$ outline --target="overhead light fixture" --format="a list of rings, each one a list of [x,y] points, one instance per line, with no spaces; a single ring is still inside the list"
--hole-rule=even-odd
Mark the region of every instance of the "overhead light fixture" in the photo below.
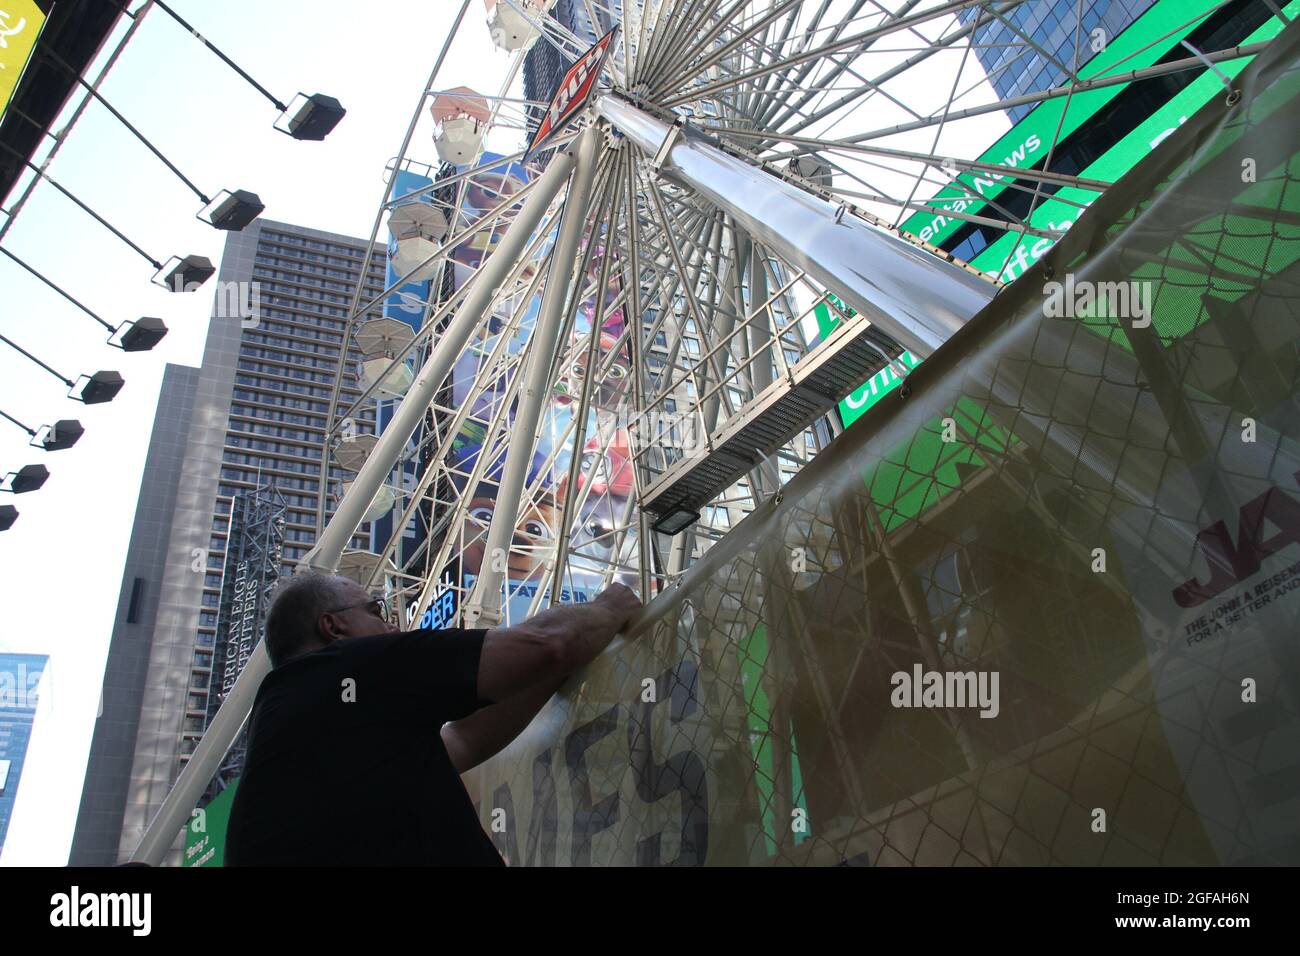
[[[43,426],[38,430],[32,428],[0,409],[0,415],[24,431],[33,439],[28,445],[48,451],[64,450],[75,444],[84,431],[79,422],[75,420],[61,420],[50,426]]]
[[[170,160],[137,129],[93,86],[71,65],[56,53],[45,51],[49,57],[72,75],[77,82],[123,126],[165,165],[204,205],[199,210],[199,220],[236,233],[258,217],[264,208],[255,195],[245,190],[221,190],[216,199],[210,199]],[[42,170],[26,163],[49,182],[53,182]],[[213,207],[218,207],[207,219],[203,219],[203,214]],[[221,199],[222,193],[230,197],[225,200]],[[286,108],[276,100],[281,110]]]
[[[68,449],[73,446],[84,433],[84,428],[78,420],[58,420],[53,425],[41,427],[32,444],[49,452]]]
[[[319,141],[324,139],[344,117],[346,111],[336,98],[319,93],[308,96],[300,92],[290,102],[289,106],[282,109],[281,115],[273,127],[299,141]]]
[[[117,371],[100,371],[90,376],[82,375],[74,382],[2,334],[0,334],[0,341],[9,346],[65,384],[69,390],[69,397],[87,404],[95,404],[110,401],[125,383]],[[85,382],[77,394],[73,394],[82,378]]]
[[[0,531],[8,530],[14,523],[18,517],[19,513],[13,505],[0,505]]]
[[[329,133],[346,112],[335,98],[316,93],[311,98],[299,92],[288,107],[260,84],[170,7],[164,0],[155,0],[155,5],[160,8],[282,112],[274,127],[298,140],[321,140]],[[289,129],[282,129],[278,123],[289,116]],[[303,116],[304,107],[298,104],[299,99],[307,100],[310,105]]]
[[[201,221],[207,222],[219,230],[240,232],[262,213],[265,207],[256,194],[241,189],[233,191],[224,190],[202,208],[197,217]]]
[[[69,393],[69,397],[88,405],[105,403],[111,401],[117,394],[125,383],[122,376],[115,371],[100,371],[90,376],[81,376],[86,380],[76,395]]]
[[[152,281],[154,285],[159,285],[173,292],[187,292],[195,290],[217,272],[210,260],[203,256],[191,255],[183,258],[174,256],[160,266]]]
[[[119,343],[113,343],[110,337],[110,344],[115,344],[126,352],[150,351],[167,335],[167,327],[159,317],[143,317],[137,320],[124,322],[117,331],[121,333]]]
[[[671,536],[676,535],[698,521],[700,516],[698,512],[694,512],[684,508],[672,508],[659,517],[652,525],[654,531]]]
[[[36,464],[26,466],[16,472],[12,472],[5,476],[4,480],[8,482],[9,487],[0,487],[0,491],[4,491],[16,494],[28,493],[39,489],[49,477],[49,472],[43,465]]]

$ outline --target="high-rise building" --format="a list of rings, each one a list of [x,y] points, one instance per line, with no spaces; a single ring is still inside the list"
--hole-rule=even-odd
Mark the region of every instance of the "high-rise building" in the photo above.
[[[41,681],[49,658],[45,655],[0,653],[0,852],[4,846],[32,732]]]
[[[594,6],[581,0],[557,0],[548,11],[547,16],[572,33],[584,49],[592,45],[621,20],[622,0],[611,0],[606,4]],[[541,38],[531,47],[524,59],[523,76],[526,99],[549,103],[566,71],[578,56],[574,54],[567,56],[545,38]],[[538,107],[528,107],[530,139],[535,132],[544,110]],[[596,16],[598,22],[593,23],[591,13]]]
[[[1073,0],[1045,0],[1045,2],[1023,3],[976,29],[972,38],[975,53],[1000,97],[1006,99],[1055,87],[1067,79],[1067,71],[1081,67],[1112,38],[1118,35],[1151,6],[1153,0]],[[971,7],[958,13],[958,18],[967,25],[987,12],[987,7]],[[1034,104],[1025,104],[1006,111],[1014,123],[1033,109]]]
[[[147,458],[105,673],[102,712],[94,733],[71,855],[73,865],[109,865],[127,858],[196,746],[230,679],[225,662],[244,656],[238,645],[246,623],[245,579],[264,585],[279,569],[246,566],[249,561],[291,564],[304,557],[316,539],[315,523],[327,410],[342,351],[343,330],[365,251],[364,240],[261,219],[227,239],[201,368],[167,366]],[[351,346],[347,353],[339,408],[361,396],[355,371],[362,355]],[[373,257],[364,285],[363,302],[384,290],[386,256]],[[352,416],[357,435],[373,432],[373,402]],[[368,525],[353,538],[356,549],[368,547]],[[350,477],[330,467],[330,479]],[[379,317],[378,305],[366,317]]]

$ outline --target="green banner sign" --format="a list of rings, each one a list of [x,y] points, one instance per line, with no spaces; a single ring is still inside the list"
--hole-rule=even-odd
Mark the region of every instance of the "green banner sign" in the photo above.
[[[231,807],[238,784],[238,780],[226,788],[202,809],[194,811],[185,830],[185,849],[183,867],[219,867],[223,865],[225,840]]]
[[[1225,90],[1221,77],[1213,71],[1205,71],[1077,175],[1109,182],[1117,181],[1192,114]],[[1098,75],[1153,38],[1175,31],[1143,54],[1146,63],[1154,62],[1196,25],[1180,26],[1201,12],[1202,16],[1217,4],[1200,0],[1160,0],[1081,71],[1080,78]],[[1006,164],[1027,167],[1042,159],[1064,106],[1064,98],[1043,103],[981,156],[982,161],[999,162],[998,153],[1006,154]],[[1058,240],[1044,237],[1030,237],[1008,232],[984,249],[970,263],[992,276],[1011,282],[1041,258]],[[1036,207],[1027,222],[1035,228],[1065,232],[1099,194],[1079,187],[1065,187]],[[896,368],[884,368],[839,404],[839,410],[846,428],[902,382]],[[1127,85],[1123,84],[1074,96],[1059,136],[1063,138]],[[962,222],[929,213],[912,216],[902,228],[935,243],[950,235]],[[1244,46],[1276,37],[1285,25],[1274,16],[1240,43]],[[1004,188],[995,174],[984,178],[962,177],[970,188],[989,198]],[[825,303],[814,308],[820,332],[824,337],[840,319]],[[1250,57],[1216,64],[1221,72],[1232,79],[1248,65]],[[1300,15],[1300,0],[1292,0],[1282,11],[1289,20]],[[905,351],[900,362],[909,370],[921,360]],[[832,295],[834,306],[847,316],[855,313]],[[1123,70],[1138,69],[1136,56],[1123,62]],[[962,211],[974,211],[977,200],[967,198]],[[955,194],[947,189],[936,196],[936,203]],[[1109,92],[1103,100],[1092,95]]]
[[[1195,28],[1213,8],[1219,5],[1218,0],[1159,0],[1115,39],[1080,33],[1080,44],[1106,44],[1077,72],[1081,81],[1142,69],[1157,62]],[[1065,139],[1126,88],[1129,84],[1116,84],[1042,102],[979,157],[980,162],[1027,169],[1044,160],[1052,142]],[[939,245],[964,224],[965,220],[945,215],[944,211],[973,214],[987,206],[985,200],[998,196],[1014,178],[991,173],[967,172],[958,176],[953,184],[939,191],[930,201],[940,212],[918,212],[903,222],[901,228],[929,242]]]
[[[1149,117],[1117,142],[1098,159],[1079,173],[1080,177],[1112,182],[1120,178],[1184,121],[1217,95],[1227,95],[1223,81],[1217,73],[1207,70]],[[971,260],[971,264],[997,278],[1011,282],[1030,267],[1056,243],[1054,239],[1006,233]],[[1037,207],[1027,220],[1031,226],[1065,232],[1099,193],[1076,187],[1064,187]],[[1283,25],[1275,16],[1241,42],[1243,46],[1269,40],[1281,31]],[[1234,77],[1248,65],[1250,57],[1217,64],[1218,69],[1229,78]],[[1293,0],[1283,11],[1289,19],[1300,14],[1300,0]]]

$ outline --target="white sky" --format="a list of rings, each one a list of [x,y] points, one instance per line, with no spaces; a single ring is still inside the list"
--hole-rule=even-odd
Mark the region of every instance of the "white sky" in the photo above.
[[[21,497],[3,496],[22,513],[14,527],[0,536],[0,650],[51,655],[16,807],[0,865],[62,865],[67,862],[147,445],[165,363],[200,364],[213,289],[177,296],[149,284],[152,267],[47,185],[40,185],[3,242],[113,324],[147,314],[164,318],[171,332],[153,352],[128,355],[104,345],[101,327],[7,260],[0,261],[4,298],[0,330],[71,378],[103,368],[120,370],[127,383],[115,402],[89,408],[65,398],[65,387],[8,349],[0,350],[0,407],[34,428],[64,418],[80,418],[87,432],[75,449],[49,454],[28,447],[24,433],[0,420],[0,473],[42,462],[52,474],[44,489]],[[101,91],[209,196],[226,187],[251,189],[266,203],[265,217],[366,238],[383,192],[384,164],[396,154],[419,94],[459,4],[451,0],[384,0],[362,6],[348,0],[172,0],[177,11],[284,101],[298,91],[334,94],[349,113],[323,143],[298,143],[271,129],[275,108],[160,11],[151,12]],[[225,235],[193,219],[201,202],[101,107],[91,103],[48,172],[161,261],[174,254],[201,254],[219,265]],[[434,86],[469,85],[483,92],[498,93],[510,57],[490,44],[479,3],[473,3],[463,32]],[[997,115],[963,127],[953,155],[974,156],[1007,126]],[[948,66],[934,65],[911,97],[947,96],[958,57]],[[427,110],[412,145],[411,155],[434,163]],[[509,129],[488,143],[503,153],[518,148],[520,133]],[[933,131],[888,144],[929,151]],[[965,104],[993,99],[985,88]],[[973,56],[964,75],[980,75]],[[900,121],[880,117],[873,128]]]

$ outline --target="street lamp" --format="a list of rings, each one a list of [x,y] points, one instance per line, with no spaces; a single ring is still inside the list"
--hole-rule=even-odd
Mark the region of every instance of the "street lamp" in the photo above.
[[[121,375],[115,371],[99,371],[93,375],[80,377],[78,381],[84,378],[86,382],[82,385],[78,395],[69,394],[69,396],[88,405],[110,402],[122,388],[124,381]]]
[[[82,375],[75,381],[66,377],[0,333],[0,340],[61,381],[69,388],[69,397],[87,404],[96,404],[110,401],[121,388],[124,382],[121,376],[115,371],[100,371],[90,376]],[[71,393],[82,379],[87,380],[76,395]]]
[[[217,271],[210,260],[203,256],[192,255],[182,258],[173,255],[165,264],[158,264],[158,270],[152,280],[153,284],[161,286],[173,292],[187,292],[195,290]],[[159,276],[163,276],[160,282]]]
[[[85,431],[77,420],[61,420],[50,426],[43,426],[39,429],[33,429],[0,409],[0,415],[27,433],[33,440],[28,444],[49,451],[63,450],[73,446]]]
[[[347,112],[336,98],[318,93],[309,96],[300,92],[290,102],[288,106],[282,108],[281,115],[274,125],[275,129],[301,141],[319,141],[325,139]],[[287,128],[280,125],[281,121],[287,121]]]
[[[134,321],[125,321],[115,327],[38,271],[7,249],[0,245],[0,252],[58,293],[109,331],[108,343],[129,352],[150,350],[166,335],[167,329],[161,319],[147,317]],[[112,341],[120,334],[120,342]]]
[[[109,342],[127,352],[148,351],[155,347],[167,333],[167,328],[161,319],[154,317],[143,317],[138,320],[124,322],[120,328],[125,330],[120,337],[120,344]]]
[[[28,493],[39,489],[49,477],[49,472],[43,465],[35,464],[26,466],[15,472],[10,472],[0,480],[0,491],[16,494]],[[5,481],[9,483],[9,487],[2,487]]]
[[[78,420],[60,420],[49,426],[44,426],[40,429],[35,442],[31,443],[51,452],[66,449],[72,447],[84,433],[84,429]]]
[[[234,191],[222,190],[212,201],[205,198],[205,204],[197,216],[198,219],[224,231],[241,231],[264,211],[265,207],[256,194],[242,189]]]

